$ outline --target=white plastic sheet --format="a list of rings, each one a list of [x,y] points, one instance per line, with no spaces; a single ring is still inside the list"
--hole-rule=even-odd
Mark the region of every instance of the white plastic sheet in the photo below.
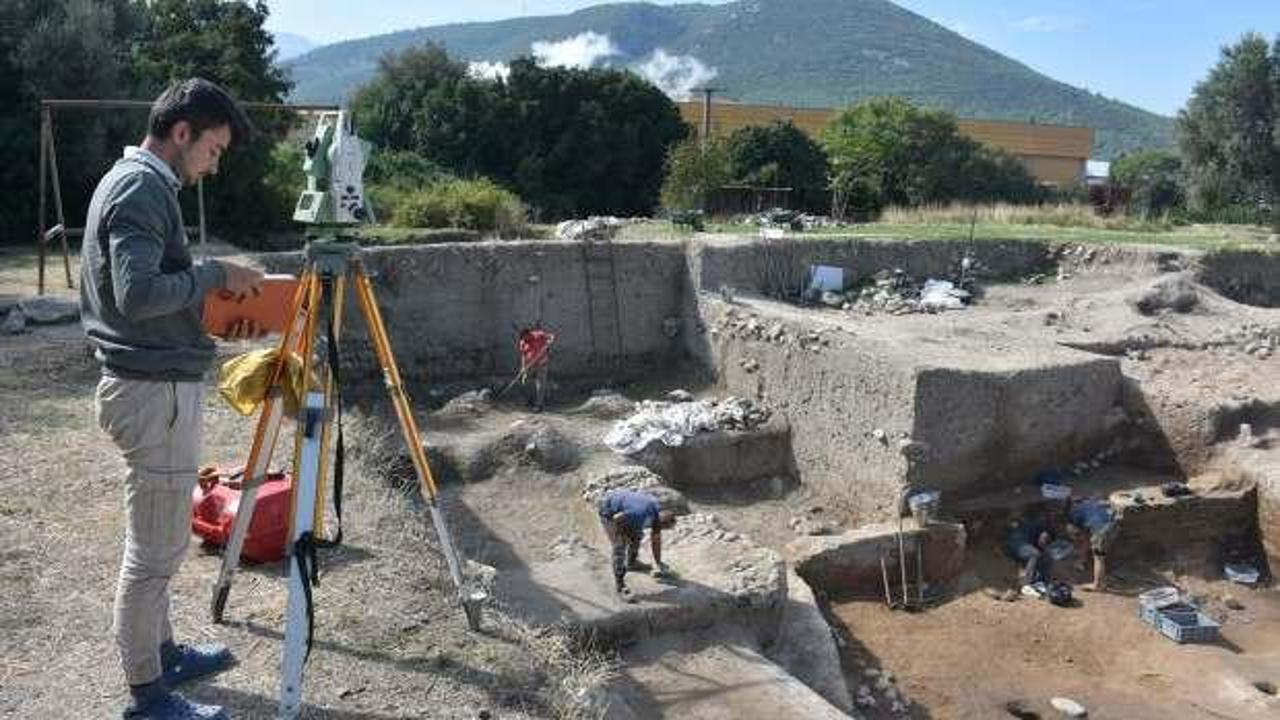
[[[964,309],[965,301],[970,297],[970,293],[960,288],[956,288],[952,282],[933,279],[928,279],[921,290],[920,303],[925,310],[937,310]]]
[[[701,432],[723,429],[746,430],[761,424],[768,418],[768,412],[755,406],[749,399],[730,397],[718,402],[704,400],[671,403],[654,401],[642,401],[631,416],[616,422],[604,438],[604,443],[614,451],[629,455],[639,452],[657,440],[670,447],[679,447],[689,438]]]

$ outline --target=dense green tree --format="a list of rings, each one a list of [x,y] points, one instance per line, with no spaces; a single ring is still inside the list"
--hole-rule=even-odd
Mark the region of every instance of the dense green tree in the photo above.
[[[666,176],[661,192],[662,205],[670,211],[707,210],[717,190],[733,181],[733,170],[729,143],[726,138],[713,138],[704,143],[697,138],[689,138],[674,146],[667,157]]]
[[[1030,174],[1014,158],[960,135],[953,117],[941,111],[921,109],[898,97],[867,100],[837,115],[822,135],[832,168],[832,186],[839,211],[855,214],[873,213],[889,205],[915,206],[956,200],[985,201],[1003,200],[1018,202],[1036,200],[1040,194]]]
[[[378,76],[356,93],[354,105],[362,136],[378,147],[391,151],[410,151],[464,174],[486,174],[510,180],[515,164],[512,148],[516,127],[501,85],[495,81],[468,76],[466,65],[450,58],[442,47],[429,44],[380,59]]]
[[[1185,180],[1181,159],[1174,153],[1164,150],[1146,150],[1123,156],[1112,163],[1110,172],[1113,183],[1129,191],[1129,211],[1146,219],[1169,211],[1181,205],[1185,198]]]
[[[1250,33],[1235,44],[1223,48],[1219,62],[1195,88],[1187,105],[1177,116],[1177,135],[1189,178],[1192,204],[1198,209],[1211,210],[1232,207],[1256,207],[1275,206],[1280,195],[1280,145],[1277,140],[1277,121],[1280,116],[1280,41],[1273,50],[1262,36]]]
[[[828,179],[829,169],[826,154],[819,144],[788,121],[741,128],[733,132],[728,140],[731,171],[735,181],[754,186],[790,187],[793,209],[811,212],[825,212],[829,204]]]
[[[382,58],[377,76],[356,94],[356,115],[368,139],[386,150],[410,150],[462,176],[485,175],[516,191],[546,219],[604,213],[635,214],[651,211],[657,202],[666,148],[688,132],[673,104],[658,89],[628,72],[594,69],[543,68],[528,58],[513,60],[506,80],[473,77],[440,47],[429,45]]]
[[[158,95],[170,81],[196,75],[220,84],[241,101],[282,103],[290,87],[285,73],[273,63],[275,54],[271,35],[263,26],[268,16],[267,4],[214,0],[151,0],[133,47],[133,65],[138,95],[149,98]],[[251,112],[257,132],[254,141],[224,158],[217,177],[206,180],[206,201],[211,223],[218,229],[254,233],[275,227],[287,226],[290,217],[282,215],[264,180],[270,168],[273,148],[296,120],[291,114],[275,111]]]
[[[39,123],[39,100],[47,98],[152,98],[173,79],[198,75],[223,84],[242,100],[281,102],[289,86],[281,70],[275,67],[271,36],[261,27],[268,13],[265,4],[208,0],[6,0],[0,3],[0,154],[10,161],[0,165],[0,233],[3,240],[31,242],[36,218]],[[145,131],[146,111],[67,110],[56,113],[55,126],[61,185],[69,224],[80,225],[95,182],[127,143],[136,143]],[[254,122],[263,133],[253,146],[228,156],[218,177],[208,182],[209,207],[214,230],[259,230],[288,222],[279,211],[280,203],[262,189],[272,145],[291,120],[282,114],[256,113]]]
[[[142,7],[126,0],[54,0],[14,0],[0,4],[0,153],[10,160],[0,165],[0,239],[25,242],[33,241],[38,201],[39,101],[48,98],[110,98],[128,96],[132,80],[128,38],[136,29]],[[128,118],[115,114],[68,109],[54,116],[61,185],[68,223],[79,226],[92,185],[117,154],[126,134]],[[46,221],[53,223],[52,192]]]
[[[659,89],[631,72],[600,69],[543,68],[527,57],[513,62],[505,87],[518,117],[516,186],[526,201],[553,217],[605,214],[635,215],[651,213],[657,205],[664,174],[664,160],[667,149],[689,132],[674,104]]]

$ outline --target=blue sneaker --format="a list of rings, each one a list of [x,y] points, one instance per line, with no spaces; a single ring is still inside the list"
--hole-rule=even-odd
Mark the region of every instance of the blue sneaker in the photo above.
[[[173,687],[185,682],[219,672],[228,668],[233,662],[233,657],[230,651],[225,645],[219,644],[191,645],[166,642],[160,648],[162,672],[162,678],[166,686]]]
[[[157,682],[133,690],[133,702],[123,713],[123,720],[231,720],[220,706],[199,704],[189,701],[176,693],[166,690],[161,682]]]

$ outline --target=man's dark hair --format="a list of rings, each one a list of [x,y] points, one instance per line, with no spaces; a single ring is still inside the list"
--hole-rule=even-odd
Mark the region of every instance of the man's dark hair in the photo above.
[[[237,146],[246,142],[252,137],[254,130],[253,125],[234,99],[220,86],[201,78],[191,78],[173,82],[153,103],[149,117],[148,134],[156,139],[165,140],[176,122],[187,121],[191,127],[194,140],[205,130],[227,125],[231,133],[231,146]]]

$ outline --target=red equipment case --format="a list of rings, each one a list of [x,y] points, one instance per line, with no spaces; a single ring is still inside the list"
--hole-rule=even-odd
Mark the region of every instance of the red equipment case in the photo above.
[[[243,560],[258,563],[275,561],[284,557],[287,540],[292,482],[289,473],[269,473],[259,488],[254,513],[250,523],[241,555]],[[240,482],[220,482],[207,487],[197,486],[193,493],[192,531],[209,544],[223,548],[229,541],[238,510],[241,496]]]

